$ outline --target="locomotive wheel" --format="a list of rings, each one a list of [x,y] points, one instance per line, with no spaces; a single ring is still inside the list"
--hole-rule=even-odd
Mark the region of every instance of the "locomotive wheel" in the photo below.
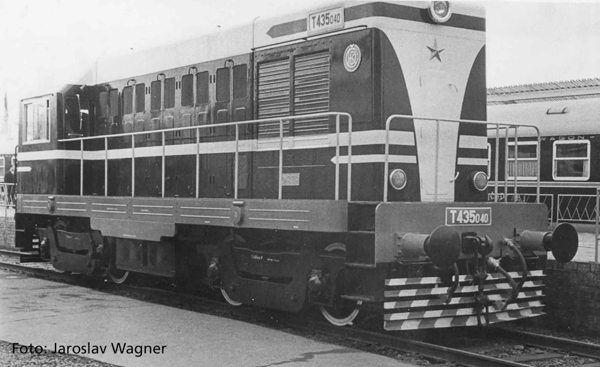
[[[336,326],[342,326],[351,325],[352,323],[358,315],[360,309],[356,307],[361,305],[362,301],[353,302],[340,299],[336,300],[336,306],[332,307],[324,306],[320,306],[320,311],[327,321]],[[338,243],[334,243],[327,246],[324,250],[329,253],[342,255],[345,256],[346,252],[346,248],[344,244]]]
[[[109,271],[108,273],[109,277],[113,282],[117,284],[121,284],[125,282],[128,277],[130,271],[126,271],[115,268],[117,267],[111,263],[109,267]]]
[[[231,305],[236,307],[242,305],[242,302],[238,302],[234,300],[228,295],[227,291],[223,288],[221,288],[221,292],[224,299]]]

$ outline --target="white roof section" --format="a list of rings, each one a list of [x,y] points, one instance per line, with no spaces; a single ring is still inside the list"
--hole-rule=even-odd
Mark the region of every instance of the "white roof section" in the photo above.
[[[530,124],[536,125],[540,130],[542,136],[565,136],[592,135],[600,133],[600,78],[591,79],[495,88],[488,89],[488,122],[504,122]]]
[[[309,8],[302,12],[271,18],[265,18],[257,17],[252,23],[215,33],[156,47],[151,49],[122,54],[99,59],[94,66],[87,84],[100,84],[122,79],[151,73],[252,52],[255,49],[275,46],[289,42],[304,40],[309,37],[306,27],[308,14],[342,5],[346,9],[355,7],[354,17],[345,21],[344,30],[362,25],[370,26],[379,17],[361,13],[360,6],[375,2],[371,1],[343,1],[325,7]],[[477,4],[465,2],[452,3],[452,13],[484,18],[485,14],[483,7]],[[421,1],[384,1],[384,3],[407,6],[415,8],[427,8],[431,2]]]

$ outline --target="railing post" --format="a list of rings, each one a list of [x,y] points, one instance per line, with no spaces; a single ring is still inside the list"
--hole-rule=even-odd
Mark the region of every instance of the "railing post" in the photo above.
[[[508,165],[508,156],[509,154],[508,149],[509,127],[510,126],[506,126],[505,129],[505,152],[504,156],[505,160],[504,165],[505,170],[504,179],[504,202],[507,203],[508,201],[508,174],[509,170]],[[516,168],[515,166],[515,170],[516,172]]]
[[[594,262],[598,263],[598,235],[600,235],[600,233],[598,233],[600,230],[598,227],[600,227],[600,214],[600,201],[600,187],[597,187],[596,190],[596,222],[596,236],[594,240],[595,245],[594,248]]]
[[[83,196],[83,187],[84,167],[84,141],[82,140],[80,140],[80,148],[81,152],[80,165],[80,196]]]
[[[541,138],[539,129],[536,128],[537,136],[537,145],[536,150],[537,162],[536,169],[537,173],[536,182],[536,195],[537,197],[536,202],[539,203],[540,197],[540,189],[541,167]]]
[[[105,196],[108,196],[108,137],[106,137],[104,138],[105,150],[105,163],[104,178]]]
[[[235,152],[234,173],[234,199],[238,199],[238,172],[239,166],[238,168],[239,160],[239,124],[235,124],[235,137],[236,141]]]
[[[514,188],[514,195],[513,202],[517,203],[517,188],[518,168],[518,127],[516,126],[514,127],[515,133],[515,167],[514,182],[513,186]]]
[[[340,157],[340,119],[338,114],[336,117],[336,148],[335,153],[336,151],[335,172],[335,200],[339,200],[339,187],[340,177],[339,179],[340,171],[340,165],[339,161]]]
[[[436,202],[438,201],[439,181],[439,158],[440,136],[440,121],[436,119],[436,133],[435,156],[435,171],[436,173],[434,177],[434,201]]]
[[[280,134],[279,155],[279,161],[278,182],[278,199],[281,200],[282,198],[282,187],[283,165],[283,119],[280,119]]]
[[[200,170],[200,127],[196,128],[196,174],[195,178],[196,186],[196,198],[198,199],[199,198],[199,194],[200,174],[199,176]]]
[[[347,180],[347,201],[349,202],[351,201],[352,181],[352,120],[351,116],[348,116],[348,157]]]
[[[131,168],[132,172],[131,177],[131,189],[132,193],[131,196],[134,197],[135,195],[135,135],[133,134],[131,135],[132,147],[132,161]]]
[[[384,177],[383,181],[384,189],[383,202],[387,202],[388,196],[388,186],[389,164],[389,133],[391,121],[395,118],[391,115],[386,121],[385,139],[384,154]]]
[[[161,178],[161,197],[164,198],[165,196],[165,154],[166,144],[165,137],[165,133],[163,130],[162,135],[162,157]]]
[[[495,180],[494,189],[494,202],[499,202],[498,198],[499,192],[498,188],[499,172],[499,149],[500,145],[499,138],[500,128],[499,124],[496,124],[496,137],[495,148],[494,171]],[[505,151],[505,155],[507,154]]]

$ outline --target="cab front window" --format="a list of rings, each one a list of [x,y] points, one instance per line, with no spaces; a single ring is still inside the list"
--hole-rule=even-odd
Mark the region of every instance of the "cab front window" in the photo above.
[[[49,141],[49,130],[50,108],[50,103],[49,98],[24,104],[25,128],[25,142],[42,142]]]

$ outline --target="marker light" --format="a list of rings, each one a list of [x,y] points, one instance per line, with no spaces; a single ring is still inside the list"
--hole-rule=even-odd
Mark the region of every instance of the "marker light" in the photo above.
[[[432,1],[429,8],[429,13],[433,21],[437,23],[443,23],[447,22],[450,18],[452,14],[450,7],[450,3],[447,1]]]
[[[474,188],[479,191],[483,191],[487,188],[488,184],[488,179],[487,175],[483,172],[479,171],[474,173],[471,176],[471,182]]]
[[[396,169],[391,172],[389,177],[390,183],[394,189],[399,190],[403,189],[406,185],[407,181],[407,176],[405,172],[401,169]]]

